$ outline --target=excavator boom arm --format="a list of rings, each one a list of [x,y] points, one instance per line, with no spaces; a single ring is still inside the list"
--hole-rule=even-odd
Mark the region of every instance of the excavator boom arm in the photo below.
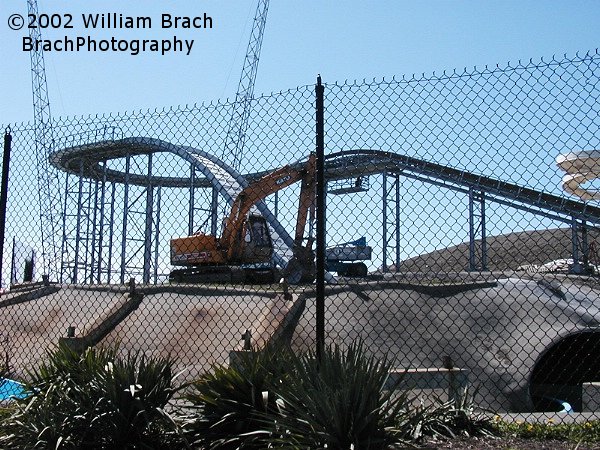
[[[316,166],[316,158],[313,153],[309,157],[305,167],[301,169],[296,169],[290,166],[286,166],[275,171],[251,183],[238,194],[234,201],[229,215],[226,221],[220,241],[223,246],[228,249],[230,256],[235,250],[235,241],[237,236],[245,223],[245,218],[253,205],[284,188],[289,186],[300,180],[303,180],[303,187],[301,191],[300,208],[297,225],[301,223],[302,210],[304,215],[302,230],[303,235],[306,222],[306,212],[310,206],[311,198],[304,195],[305,190],[305,184],[309,184],[314,183],[314,173]],[[296,239],[298,234],[298,228],[297,226]]]
[[[316,166],[316,157],[310,155],[314,157],[308,159],[307,166],[302,181],[296,226],[295,239],[295,245],[299,247],[302,243],[308,218],[310,212],[311,217],[315,215],[313,209],[315,204],[316,184],[315,176]]]

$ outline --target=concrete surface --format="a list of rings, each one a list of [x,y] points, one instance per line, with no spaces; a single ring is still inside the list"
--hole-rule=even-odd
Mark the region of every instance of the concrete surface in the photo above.
[[[585,293],[577,286],[566,282],[562,285],[563,295],[559,295],[549,287],[548,282],[518,279],[499,279],[496,287],[477,289],[445,297],[428,295],[409,288],[395,289],[392,284],[379,282],[357,286],[353,289],[329,289],[326,301],[325,322],[328,341],[345,345],[361,338],[376,355],[393,359],[395,367],[414,368],[439,368],[445,366],[444,360],[449,357],[455,366],[469,371],[469,379],[478,402],[484,407],[499,411],[533,411],[533,406],[530,393],[532,375],[537,362],[546,351],[564,338],[582,331],[597,330],[600,319],[599,292],[588,289]],[[293,342],[294,349],[303,350],[314,345],[314,327],[315,307],[314,298],[308,298],[305,314],[299,322]],[[598,359],[597,354],[588,357]]]
[[[229,290],[214,288],[196,288],[188,293],[162,292],[146,292],[141,305],[120,323],[102,342],[109,344],[120,342],[122,350],[143,351],[156,355],[177,357],[178,369],[185,370],[184,379],[191,379],[208,370],[212,364],[227,364],[230,350],[239,347],[246,329],[252,329],[260,322],[265,309],[270,310],[275,291]]]
[[[600,382],[589,382],[587,383],[583,383],[582,388],[582,410],[585,412],[600,412]]]
[[[88,325],[97,321],[123,301],[123,292],[81,290],[70,287],[59,287],[55,286],[44,296],[32,295],[30,301],[21,301],[15,304],[11,304],[13,295],[21,297],[25,294],[18,293],[12,294],[3,294],[1,300],[8,306],[0,307],[0,332],[3,338],[9,340],[0,349],[3,361],[8,351],[10,363],[15,378],[23,377],[28,369],[35,366],[44,356],[46,351],[55,348],[60,337],[66,337],[68,327],[75,326],[76,335],[80,335]]]
[[[447,367],[448,361],[455,367],[468,371],[470,384],[479,404],[495,411],[532,411],[532,388],[536,369],[545,356],[560,343],[573,336],[589,332],[600,343],[600,291],[580,282],[579,278],[561,277],[530,279],[506,278],[491,282],[487,273],[480,282],[469,275],[462,281],[469,285],[469,290],[457,289],[462,277],[406,277],[365,282],[349,281],[344,285],[326,288],[326,341],[348,344],[360,338],[374,354],[394,359],[394,367],[414,369]],[[258,343],[277,329],[273,322],[284,320],[292,306],[278,297],[277,287],[233,288],[186,286],[150,286],[137,288],[143,297],[139,306],[124,317],[101,341],[107,344],[120,343],[122,350],[144,351],[150,354],[177,357],[179,369],[186,369],[182,379],[193,379],[214,364],[227,364],[230,350],[240,348],[245,330],[251,329]],[[122,307],[128,288],[108,286],[66,287],[43,296],[11,304],[11,294],[4,294],[0,300],[0,333],[10,341],[0,344],[0,351],[7,350],[16,376],[21,376],[64,336],[69,326],[75,326],[78,337],[96,328]],[[315,324],[314,286],[293,288],[293,297],[306,296],[306,309],[294,310],[301,315],[291,342],[295,350],[314,348]],[[589,354],[578,355],[578,348],[568,349],[575,357],[559,369],[577,373],[580,361],[600,360],[594,346]],[[582,377],[585,382],[600,381],[600,372],[593,364]],[[415,284],[429,284],[426,290]]]

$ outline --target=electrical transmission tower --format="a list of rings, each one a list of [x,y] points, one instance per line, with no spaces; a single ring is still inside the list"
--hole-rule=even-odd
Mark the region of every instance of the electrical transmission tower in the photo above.
[[[58,274],[58,258],[56,241],[57,223],[61,214],[61,199],[58,189],[58,175],[55,169],[51,169],[48,158],[53,148],[53,135],[43,52],[41,47],[30,50],[35,136],[35,146],[37,169],[38,192],[40,209],[40,220],[42,247],[42,265],[44,274],[48,275],[51,280],[55,280]],[[39,18],[37,0],[27,0],[28,14]],[[33,43],[41,40],[41,32],[39,27],[31,27],[28,32]]]
[[[229,122],[222,155],[222,159],[227,162],[235,169],[239,169],[242,160],[248,122],[252,107],[253,94],[269,4],[269,0],[258,0],[241,76],[239,82],[235,101],[232,106],[231,118]],[[210,204],[210,216],[201,227],[210,225],[210,234],[217,235],[219,210],[223,216],[228,206],[224,204],[219,208],[219,198],[217,191],[213,189],[208,200]],[[189,230],[191,234],[195,228],[194,219],[194,210],[201,210],[195,205],[198,200],[191,189]],[[191,168],[192,178],[195,177],[195,169]]]
[[[255,82],[266,21],[269,4],[269,0],[259,0],[257,6],[249,42],[247,48],[245,59],[241,76],[239,81],[237,93],[227,134],[223,156],[227,156],[232,155],[231,164],[233,168],[238,169],[242,159],[248,121],[251,110]]]

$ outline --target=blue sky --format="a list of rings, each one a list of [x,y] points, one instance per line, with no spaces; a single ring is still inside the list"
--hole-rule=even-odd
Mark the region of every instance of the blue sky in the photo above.
[[[326,82],[439,72],[456,68],[502,64],[510,61],[587,51],[598,47],[598,24],[600,20],[600,1],[483,1],[382,1],[341,1],[307,0],[293,1],[271,1],[255,90],[256,94],[275,92],[313,83],[318,72]],[[187,0],[121,2],[109,0],[90,0],[83,2],[56,0],[39,0],[40,12],[73,15],[73,29],[43,29],[45,37],[53,39],[91,34],[99,38],[114,36],[120,39],[168,39],[175,34],[182,39],[195,39],[190,56],[149,54],[134,56],[124,53],[68,53],[46,52],[46,68],[53,116],[92,115],[214,101],[235,95],[256,2],[252,0],[191,1]],[[26,0],[2,0],[0,34],[2,60],[0,122],[4,124],[28,121],[32,118],[30,65],[28,52],[22,51],[22,40],[28,30],[11,31],[6,23],[11,14],[26,14]],[[151,30],[97,30],[90,33],[82,27],[81,14],[98,14],[110,12],[133,16],[150,16],[154,22]],[[213,18],[213,28],[201,30],[161,29],[160,14],[195,16],[205,12]]]
[[[544,1],[433,0],[429,1],[367,1],[284,0],[271,2],[266,27],[255,91],[256,96],[313,84],[319,73],[327,84],[355,80],[367,80],[436,73],[458,69],[513,64],[520,60],[526,61],[585,52],[596,49],[599,42],[600,0]],[[222,100],[235,97],[257,0],[190,0],[119,2],[111,0],[38,0],[40,12],[72,18],[73,29],[44,29],[43,37],[52,40],[90,35],[93,39],[171,39],[175,37],[195,41],[190,54],[144,54],[85,52],[46,52],[45,57],[52,116],[97,116]],[[26,123],[33,119],[29,53],[22,51],[22,41],[28,30],[12,31],[7,24],[12,14],[27,15],[26,0],[1,0],[0,31],[1,83],[0,124]],[[152,17],[152,28],[144,30],[85,30],[81,15],[105,13]],[[205,13],[213,19],[213,29],[162,29],[160,15],[201,16]],[[349,218],[358,228],[347,229],[348,236],[337,236],[338,240],[346,241],[370,233],[369,239],[376,242],[381,240],[368,218],[357,219]],[[406,235],[421,246],[411,250],[418,253],[449,244],[431,236]],[[560,177],[553,163],[555,153],[564,149],[552,149],[540,167],[554,177],[548,185],[558,186]],[[506,224],[508,215],[498,208],[498,229],[490,228],[493,234],[519,229],[515,223]],[[464,223],[445,235],[457,243],[466,240]],[[421,230],[429,230],[431,212],[410,220]],[[359,208],[374,202],[357,194]],[[526,220],[519,220],[526,228],[539,226]],[[441,200],[445,206],[453,197],[449,194]],[[505,180],[513,172],[497,175]],[[331,213],[343,218],[344,213]]]

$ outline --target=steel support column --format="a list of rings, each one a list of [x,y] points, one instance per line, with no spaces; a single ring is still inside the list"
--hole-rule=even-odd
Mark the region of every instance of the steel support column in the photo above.
[[[485,195],[483,191],[478,191],[470,187],[469,192],[469,267],[469,271],[483,271],[487,270],[487,253],[486,230],[485,203]],[[477,247],[477,240],[479,237],[479,250]]]
[[[77,283],[78,279],[79,259],[80,250],[81,232],[81,216],[83,208],[82,202],[83,194],[83,190],[84,176],[83,178],[84,168],[83,162],[84,161],[80,160],[80,173],[78,183],[78,197],[77,204],[76,227],[75,247],[74,264],[72,278],[72,283]]]
[[[67,172],[65,176],[64,204],[62,214],[62,234],[61,253],[61,257],[60,274],[59,279],[60,283],[64,283],[66,281],[64,278],[64,274],[67,267],[65,263],[65,258],[68,258],[67,237],[67,208],[69,193],[69,182],[70,174]]]
[[[581,274],[585,271],[581,264],[579,240],[578,232],[579,226],[577,219],[573,216],[571,223],[572,250],[572,255],[573,263],[569,269],[570,272],[576,274]]]
[[[104,222],[105,216],[106,186],[106,161],[103,165],[103,177],[101,182],[100,191],[100,207],[99,214],[100,218],[98,239],[97,256],[97,260],[96,277],[97,283],[101,283],[101,275],[103,260],[104,229],[105,221]]]
[[[401,258],[400,247],[400,178],[398,174],[389,174],[385,171],[382,175],[382,230],[383,252],[382,270],[385,273],[389,272],[390,267],[387,262],[392,259],[395,272],[399,271]],[[392,184],[388,183],[388,177],[393,179]],[[392,239],[394,240],[393,245],[389,245]]]
[[[218,235],[218,210],[219,210],[218,206],[219,194],[217,190],[213,186],[212,190],[211,201],[210,213],[211,223],[210,234],[214,236]]]
[[[90,258],[89,273],[89,281],[92,285],[94,282],[94,276],[99,259],[97,259],[97,253],[96,249],[99,249],[99,238],[97,241],[98,225],[98,216],[99,212],[98,205],[99,197],[98,193],[99,181],[89,184],[90,188],[94,186],[93,194],[91,191],[89,200],[91,203],[92,193],[94,201],[93,208],[91,208],[92,216],[91,224],[92,226],[91,247],[89,251]],[[88,221],[90,216],[88,212]],[[86,242],[89,244],[89,238]],[[89,231],[89,225],[88,227],[88,233]]]
[[[588,229],[585,221],[582,221],[581,224],[582,254],[582,262],[585,269],[589,268],[589,248],[588,233]]]
[[[111,206],[110,210],[109,231],[108,259],[107,262],[107,283],[111,282],[112,267],[113,251],[114,228],[115,208],[116,188],[116,184],[112,182],[111,195]]]
[[[152,236],[153,214],[153,193],[154,189],[151,183],[152,175],[152,152],[148,156],[147,175],[146,198],[145,226],[144,237],[143,267],[142,278],[144,284],[150,284],[150,273],[152,257]]]
[[[161,208],[161,187],[160,184],[157,188],[156,205],[156,219],[155,223],[154,254],[154,284],[158,284],[158,273],[159,263],[158,259],[160,238],[160,230]]]
[[[188,219],[188,235],[192,235],[194,231],[194,219],[195,197],[195,170],[194,166],[190,163],[190,177],[189,196]]]
[[[125,284],[126,262],[126,244],[128,228],[127,230],[128,220],[127,220],[129,205],[129,181],[131,158],[129,154],[127,154],[125,160],[125,172],[124,189],[123,212],[121,243],[121,256],[120,279],[121,284]]]

